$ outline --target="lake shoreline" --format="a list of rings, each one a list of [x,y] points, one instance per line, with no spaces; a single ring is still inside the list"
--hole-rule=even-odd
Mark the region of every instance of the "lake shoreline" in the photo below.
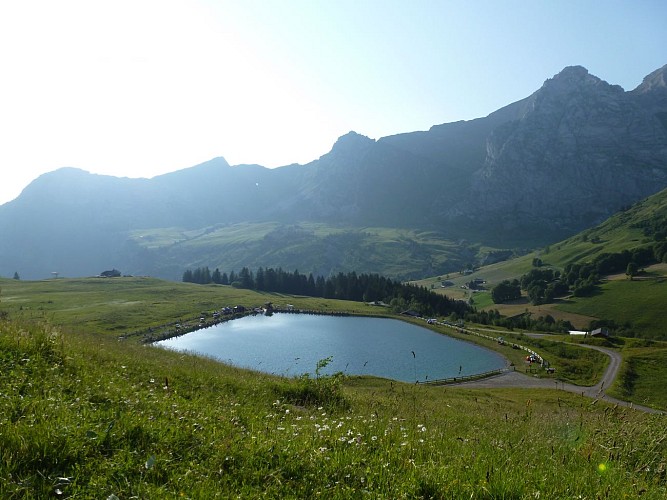
[[[202,334],[183,340],[183,333],[157,342],[158,346],[208,355],[238,367],[284,376],[296,372],[314,374],[312,368],[322,359],[333,357],[334,361],[327,371],[358,375],[371,375],[404,382],[414,383],[459,376],[472,376],[507,368],[509,362],[505,356],[487,347],[455,337],[405,318],[385,315],[366,315],[343,313],[332,314],[308,310],[290,310],[287,314],[275,313],[269,316],[251,312],[236,319],[249,320],[232,326],[223,326],[231,320],[221,321],[210,331],[203,333],[207,328],[199,328]],[[263,316],[281,318],[274,323]],[[340,323],[334,317],[351,320]],[[294,314],[305,319],[289,319]],[[216,326],[222,326],[224,330],[217,330]]]

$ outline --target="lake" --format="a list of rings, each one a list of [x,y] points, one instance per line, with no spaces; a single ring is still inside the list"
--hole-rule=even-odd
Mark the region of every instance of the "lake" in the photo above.
[[[332,356],[332,361],[321,373],[343,372],[349,375],[370,375],[407,382],[423,381],[477,374],[502,368],[506,365],[505,359],[498,354],[470,343],[454,339],[413,324],[394,319],[361,317],[348,317],[280,313],[270,316],[258,315],[245,317],[155,343],[161,347],[208,356],[232,365],[282,376],[297,376],[305,373],[314,374],[318,361]]]

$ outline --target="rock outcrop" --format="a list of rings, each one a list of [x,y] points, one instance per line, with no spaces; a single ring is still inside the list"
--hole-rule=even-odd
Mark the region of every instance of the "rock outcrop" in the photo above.
[[[459,210],[477,223],[494,220],[508,229],[539,225],[569,232],[581,229],[604,219],[619,209],[658,191],[667,185],[667,129],[660,113],[667,111],[663,99],[665,67],[648,77],[634,92],[625,92],[621,87],[609,84],[592,75],[582,66],[567,67],[530,97],[524,116],[495,128],[487,141],[487,155],[483,167],[474,174],[471,186],[471,196]]]

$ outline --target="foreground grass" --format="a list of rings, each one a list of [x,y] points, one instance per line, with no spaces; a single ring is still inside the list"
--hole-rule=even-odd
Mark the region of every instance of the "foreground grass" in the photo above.
[[[663,498],[667,493],[667,435],[664,418],[612,407],[558,391],[476,391],[459,388],[431,388],[371,379],[311,379],[285,380],[231,368],[209,360],[130,343],[97,334],[64,334],[50,326],[1,322],[0,330],[0,498],[174,498],[254,497],[305,498],[326,495],[331,498],[635,498]]]

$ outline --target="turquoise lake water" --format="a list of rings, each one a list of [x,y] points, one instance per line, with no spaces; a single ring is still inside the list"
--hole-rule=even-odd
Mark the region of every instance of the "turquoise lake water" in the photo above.
[[[350,375],[370,375],[407,382],[422,381],[476,374],[505,367],[506,361],[498,354],[470,343],[454,339],[403,321],[381,318],[355,317],[340,317],[302,314],[276,314],[249,316],[155,343],[161,347],[208,356],[232,365],[283,376],[296,376],[306,373],[314,374],[318,361],[332,356],[332,361],[323,372],[329,374],[340,371]]]

